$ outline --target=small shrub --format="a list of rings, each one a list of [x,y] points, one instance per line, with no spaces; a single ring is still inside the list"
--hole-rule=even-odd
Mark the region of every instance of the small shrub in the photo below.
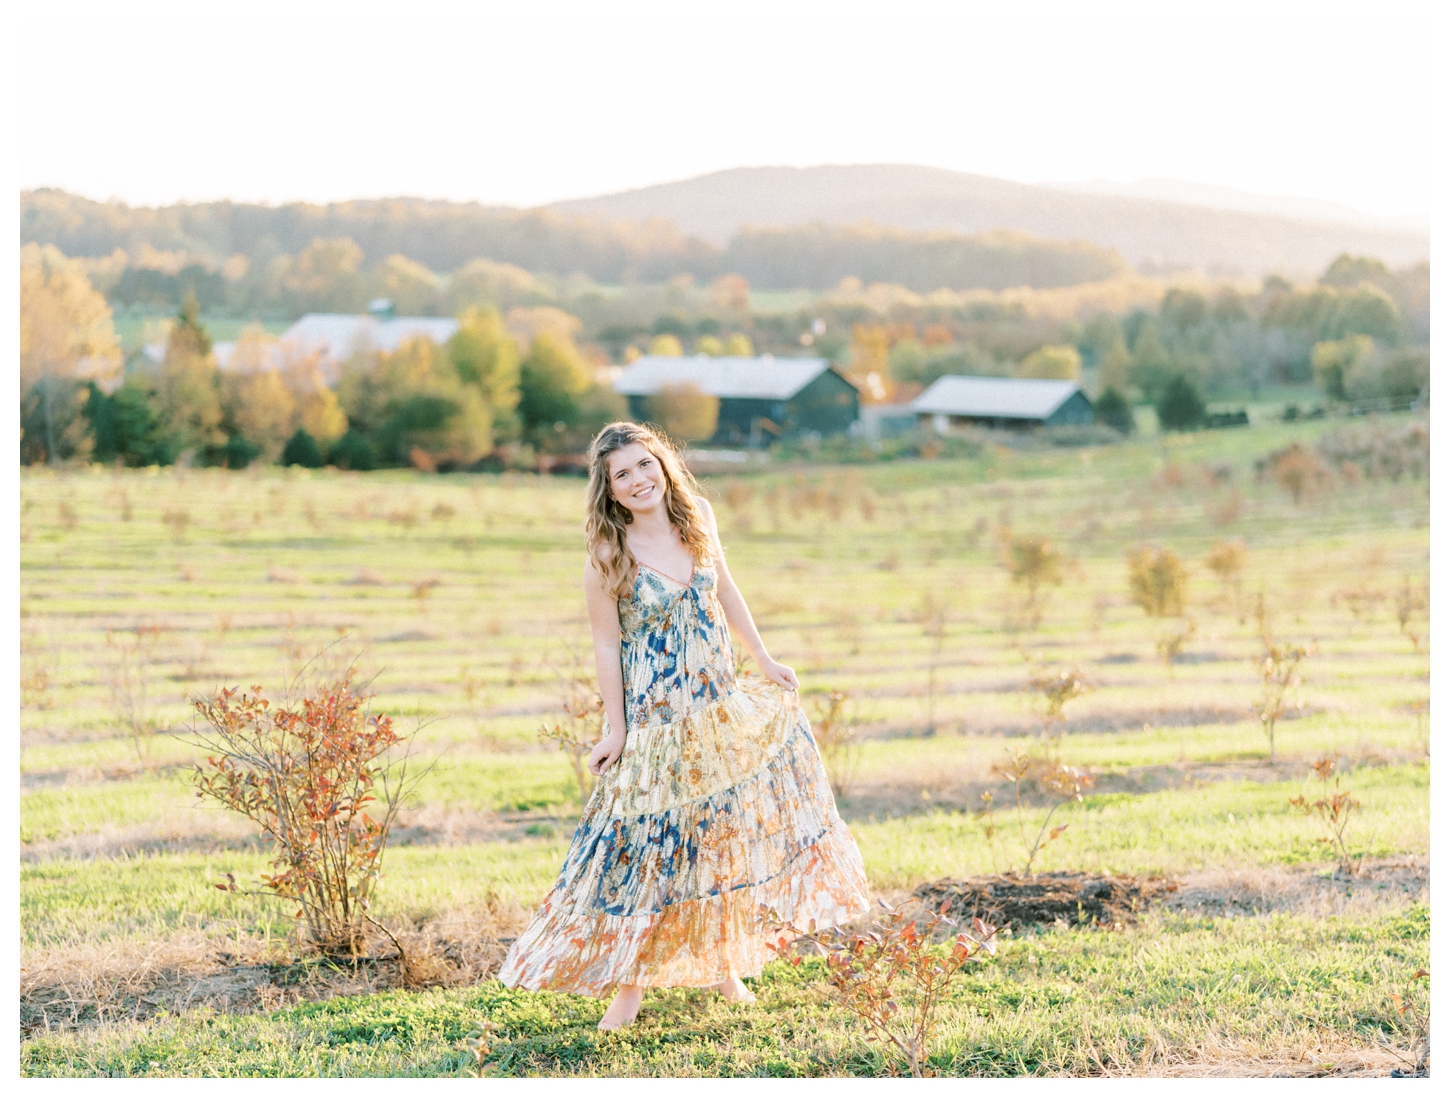
[[[1318,441],[1317,448],[1325,461],[1336,468],[1354,467],[1364,477],[1371,480],[1386,478],[1396,482],[1405,477],[1417,480],[1427,476],[1429,471],[1430,443],[1428,426],[1421,422],[1414,422],[1398,429],[1386,426],[1349,425],[1326,432]]]
[[[724,489],[724,498],[727,505],[732,511],[738,511],[750,505],[755,495],[755,489],[753,485],[736,479],[732,479],[726,482]]]
[[[959,932],[941,947],[932,943],[939,930],[957,926],[945,913],[951,901],[945,901],[939,911],[926,914],[923,928],[902,909],[879,901],[885,912],[865,935],[834,929],[818,932],[813,927],[802,929],[774,918],[772,927],[782,933],[772,947],[784,958],[799,939],[811,942],[826,956],[827,980],[837,1002],[867,1025],[867,1039],[897,1050],[914,1079],[928,1076],[927,1060],[937,1024],[937,1010],[967,962],[983,962],[996,951],[996,929],[974,918],[972,933]],[[798,968],[803,959],[798,952],[789,961]],[[905,983],[905,995],[896,989]]]
[[[107,671],[107,681],[113,718],[119,727],[130,736],[139,761],[144,767],[149,760],[152,734],[156,731],[154,681],[157,671],[157,650],[162,634],[160,626],[139,624],[133,629],[119,632],[107,630],[107,645],[112,654]]]
[[[58,679],[56,654],[43,642],[31,635],[22,637],[22,661],[20,681],[22,708],[49,709],[53,703],[52,692]]]
[[[1208,552],[1205,562],[1209,569],[1219,578],[1225,602],[1237,608],[1242,599],[1242,579],[1247,560],[1247,550],[1241,538],[1225,542],[1215,542]]]
[[[263,893],[296,904],[295,917],[307,944],[325,954],[356,956],[364,949],[367,923],[385,932],[398,949],[406,973],[407,960],[395,936],[367,913],[379,878],[389,832],[403,799],[418,780],[408,776],[407,740],[398,734],[388,716],[369,714],[365,701],[347,679],[307,694],[295,705],[274,708],[257,686],[249,696],[229,687],[212,696],[192,699],[201,722],[190,730],[189,740],[209,753],[206,764],[194,767],[198,798],[210,799],[256,823],[273,844],[272,874],[262,876]],[[223,891],[240,892],[234,877],[227,873],[227,883],[215,886]]]
[[[927,699],[927,728],[935,730],[935,715],[940,657],[946,635],[946,622],[948,605],[945,599],[932,588],[923,590],[921,603],[915,618],[931,642],[931,656],[928,667]]]
[[[1042,670],[1029,676],[1028,689],[1042,696],[1044,703],[1044,710],[1042,715],[1044,736],[1051,736],[1058,732],[1065,721],[1064,709],[1067,703],[1092,689],[1080,669],[1074,668],[1070,670]]]
[[[1187,618],[1179,627],[1168,630],[1157,638],[1155,645],[1156,650],[1165,667],[1171,672],[1172,666],[1181,654],[1186,644],[1196,632],[1196,621]]]
[[[1404,580],[1396,596],[1396,615],[1401,634],[1411,641],[1415,652],[1419,654],[1422,637],[1420,630],[1410,628],[1417,616],[1428,610],[1428,592],[1419,585],[1413,585],[1408,575]]]
[[[1205,515],[1216,526],[1223,527],[1230,526],[1242,516],[1244,508],[1244,496],[1237,487],[1232,487],[1218,498],[1205,505]]]
[[[1315,494],[1332,482],[1332,473],[1320,458],[1301,443],[1295,442],[1281,450],[1271,453],[1260,468],[1266,470],[1281,489],[1288,493],[1295,504],[1300,503],[1304,498]]]
[[[432,591],[442,586],[442,581],[435,577],[429,577],[410,584],[412,597],[417,601],[420,611],[424,608],[427,599]]]
[[[562,673],[555,671],[562,687],[561,706],[565,716],[543,724],[537,732],[541,741],[553,743],[568,757],[579,789],[581,802],[587,802],[592,791],[594,780],[587,767],[587,759],[594,746],[604,735],[605,714],[603,700],[594,688],[593,674],[587,667],[582,656],[577,655]]]
[[[1357,622],[1370,619],[1387,598],[1386,592],[1362,583],[1341,591],[1332,596],[1331,605],[1337,606],[1342,604]]]
[[[828,694],[815,696],[811,718],[812,733],[826,768],[834,796],[845,797],[859,765],[860,745],[849,692],[842,690],[832,690]]]
[[[1004,561],[1013,583],[1023,588],[1025,592],[1024,608],[1026,620],[1033,629],[1040,625],[1046,586],[1061,586],[1063,581],[1064,557],[1054,544],[1046,537],[1016,536],[1008,532],[1004,538]]]
[[[1289,799],[1289,804],[1302,811],[1305,815],[1319,820],[1322,830],[1318,841],[1334,852],[1341,870],[1351,876],[1357,875],[1360,861],[1349,853],[1345,837],[1350,816],[1361,804],[1351,796],[1350,790],[1340,788],[1340,774],[1334,772],[1338,756],[1324,756],[1311,765],[1311,771],[1320,783],[1321,796],[1311,803],[1304,794]],[[1333,786],[1328,785],[1332,774]]]
[[[1031,876],[1033,862],[1045,847],[1067,830],[1067,823],[1050,829],[1051,820],[1061,806],[1072,801],[1081,802],[1083,791],[1095,785],[1095,777],[1078,769],[1042,759],[1014,747],[1009,762],[994,765],[992,773],[1013,785],[1016,823],[1024,854],[1022,875]],[[1030,842],[1024,816],[1023,783],[1035,783],[1051,800],[1051,807],[1038,831]],[[998,830],[992,819],[995,797],[988,791],[982,795],[983,806],[975,815],[984,820],[989,842]]]
[[[184,508],[166,510],[162,515],[163,522],[171,531],[173,539],[178,543],[183,541],[192,520],[189,511]]]
[[[1276,761],[1275,731],[1277,722],[1292,708],[1302,708],[1302,700],[1297,700],[1291,705],[1287,700],[1289,692],[1303,682],[1297,668],[1310,653],[1306,647],[1275,641],[1265,630],[1261,636],[1263,652],[1256,662],[1261,678],[1261,691],[1254,707],[1269,742],[1271,762]]]
[[[116,506],[121,522],[131,522],[134,516],[134,506],[126,490],[118,487],[108,494],[108,501]]]
[[[1403,993],[1392,993],[1389,997],[1398,1030],[1409,1042],[1409,1057],[1403,1054],[1382,1035],[1377,1038],[1381,1045],[1410,1067],[1414,1075],[1428,1075],[1430,1050],[1429,1014],[1430,1008],[1428,983],[1422,986],[1420,981],[1429,979],[1429,971],[1422,968],[1416,970],[1406,984]]]
[[[1128,555],[1130,598],[1151,617],[1175,617],[1184,614],[1187,589],[1187,572],[1179,557],[1167,548],[1140,547]]]

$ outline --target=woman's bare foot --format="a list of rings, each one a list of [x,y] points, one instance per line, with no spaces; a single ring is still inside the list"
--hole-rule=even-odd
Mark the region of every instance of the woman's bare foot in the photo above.
[[[713,986],[713,990],[717,991],[727,1001],[749,1004],[756,1002],[756,997],[743,983],[738,977],[732,977],[721,983]]]
[[[643,987],[622,984],[617,990],[616,995],[598,1024],[598,1030],[605,1031],[617,1029],[634,1021],[641,1007],[643,995]]]

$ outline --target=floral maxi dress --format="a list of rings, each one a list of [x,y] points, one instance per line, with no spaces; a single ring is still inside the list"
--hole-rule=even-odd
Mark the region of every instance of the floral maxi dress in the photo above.
[[[600,996],[613,986],[710,986],[734,976],[755,976],[771,956],[762,917],[771,911],[800,927],[838,925],[864,913],[869,905],[862,857],[838,813],[808,722],[795,693],[766,680],[738,680],[713,568],[697,567],[687,585],[641,565],[630,599],[620,601],[627,735],[622,755],[598,780],[551,892],[504,960],[499,977],[505,985]]]

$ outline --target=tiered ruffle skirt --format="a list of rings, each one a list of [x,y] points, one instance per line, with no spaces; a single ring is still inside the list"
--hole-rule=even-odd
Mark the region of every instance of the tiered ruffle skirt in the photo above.
[[[613,986],[708,986],[735,976],[753,976],[770,960],[765,921],[770,912],[800,927],[839,925],[867,911],[867,881],[858,849],[837,813],[824,769],[796,695],[766,681],[738,682],[724,697],[673,722],[644,727],[631,733],[623,756],[601,777],[569,848],[560,877],[530,924],[509,950],[499,977],[506,985],[600,996]]]

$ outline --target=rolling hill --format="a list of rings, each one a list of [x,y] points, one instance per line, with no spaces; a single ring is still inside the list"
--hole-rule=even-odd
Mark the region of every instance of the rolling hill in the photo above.
[[[550,208],[562,213],[614,220],[666,219],[688,234],[723,245],[744,227],[870,223],[909,231],[947,231],[972,235],[998,230],[1025,232],[1041,238],[1082,242],[1117,251],[1132,264],[1150,270],[1193,268],[1220,275],[1317,274],[1340,252],[1374,255],[1395,267],[1429,258],[1429,234],[1408,228],[1383,227],[1185,203],[1128,194],[1088,193],[910,165],[830,165],[806,168],[780,167],[739,168],[619,193],[556,203]]]

